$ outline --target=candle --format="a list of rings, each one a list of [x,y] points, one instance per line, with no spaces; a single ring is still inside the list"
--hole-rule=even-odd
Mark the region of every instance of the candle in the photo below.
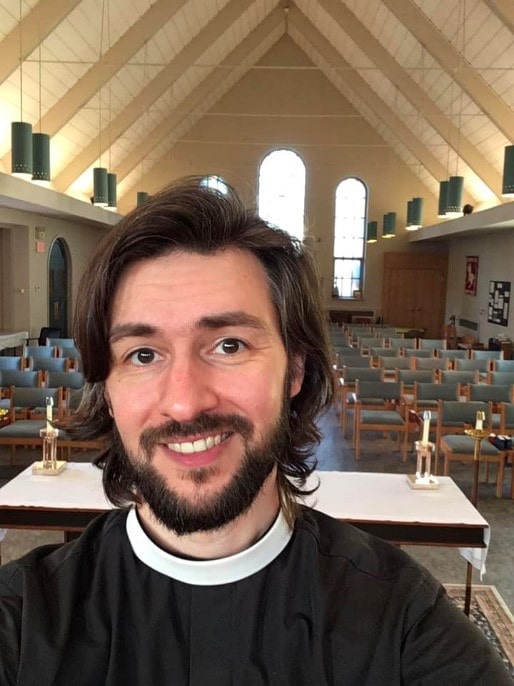
[[[483,422],[485,413],[479,410],[476,414],[476,420],[475,429],[478,430],[483,430]]]
[[[429,441],[429,435],[430,421],[431,415],[430,411],[425,411],[423,414],[423,425],[422,444],[427,445]]]
[[[46,430],[48,433],[52,431],[53,430],[51,425],[52,417],[53,398],[51,397],[47,397],[46,400]]]

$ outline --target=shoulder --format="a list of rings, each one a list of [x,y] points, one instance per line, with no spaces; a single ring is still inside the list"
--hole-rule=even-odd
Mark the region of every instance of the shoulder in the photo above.
[[[315,544],[319,555],[326,563],[351,565],[355,572],[367,576],[386,579],[396,577],[402,569],[411,568],[418,573],[427,573],[424,569],[409,556],[396,546],[382,539],[367,533],[346,522],[340,521],[314,509],[303,507],[297,522],[297,531],[305,538],[311,539],[311,544]]]
[[[122,510],[114,510],[96,517],[77,539],[64,545],[49,545],[37,547],[22,557],[0,567],[0,598],[13,597],[22,597],[26,590],[26,577],[38,578],[43,582],[48,581],[56,574],[70,568],[83,568],[87,561],[93,561],[99,550],[106,545],[111,545],[118,537],[118,533],[124,530],[127,511]]]

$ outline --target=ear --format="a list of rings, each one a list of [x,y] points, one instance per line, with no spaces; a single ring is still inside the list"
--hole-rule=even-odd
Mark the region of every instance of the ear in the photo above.
[[[104,385],[104,392],[103,390],[104,398],[104,399],[108,408],[109,415],[113,418],[113,414],[112,407],[109,395],[107,390]]]
[[[299,354],[294,356],[291,362],[291,372],[289,393],[289,397],[292,398],[296,396],[300,391],[302,386],[305,373],[305,362],[306,358],[305,354]]]

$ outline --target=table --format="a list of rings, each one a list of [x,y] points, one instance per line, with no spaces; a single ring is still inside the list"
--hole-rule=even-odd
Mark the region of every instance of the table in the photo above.
[[[28,336],[28,331],[14,332],[9,332],[0,330],[0,350],[8,348],[15,348],[23,346],[27,342]]]
[[[365,531],[398,544],[407,544],[458,547],[461,554],[474,567],[483,572],[490,538],[489,524],[472,505],[450,477],[439,477],[440,489],[428,491],[410,489],[404,474],[393,474],[354,472],[316,471],[308,478],[307,487],[313,487],[319,482],[319,489],[306,500],[307,504],[338,519],[346,521]],[[70,462],[67,469],[58,477],[34,476],[30,466],[0,489],[0,528],[62,530],[66,533],[80,531],[97,515],[113,507],[103,493],[100,470],[89,463]]]

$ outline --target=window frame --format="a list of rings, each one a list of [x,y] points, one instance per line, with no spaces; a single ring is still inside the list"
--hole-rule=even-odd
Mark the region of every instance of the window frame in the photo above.
[[[364,180],[355,175],[351,175],[340,180],[336,187],[334,194],[334,212],[333,235],[332,266],[332,289],[331,298],[338,301],[363,300],[365,264],[366,258],[366,230],[368,211],[369,190],[367,185]],[[358,182],[362,186],[363,194],[362,221],[362,236],[342,234],[342,238],[337,232],[338,222],[338,192],[343,183],[350,180]],[[359,255],[348,256],[336,254],[336,245],[337,241],[345,240],[345,237],[362,242],[361,250]],[[348,277],[336,277],[336,263],[355,262],[359,263],[359,276],[355,277],[352,275]],[[356,281],[355,287],[351,287],[351,295],[339,295],[339,289],[336,279],[339,278],[350,279],[351,282]],[[357,216],[358,215],[354,215],[354,220]]]
[[[266,221],[275,226],[286,231],[290,235],[304,243],[307,237],[305,217],[305,211],[307,192],[307,166],[303,158],[298,151],[290,147],[281,147],[272,148],[262,156],[257,168],[257,203],[259,215]],[[279,152],[287,152],[292,153],[296,156],[303,166],[304,178],[303,197],[302,220],[302,235],[301,239],[297,234],[291,232],[287,227],[277,224],[272,220],[261,214],[260,200],[261,196],[261,172],[264,162],[272,155]]]

